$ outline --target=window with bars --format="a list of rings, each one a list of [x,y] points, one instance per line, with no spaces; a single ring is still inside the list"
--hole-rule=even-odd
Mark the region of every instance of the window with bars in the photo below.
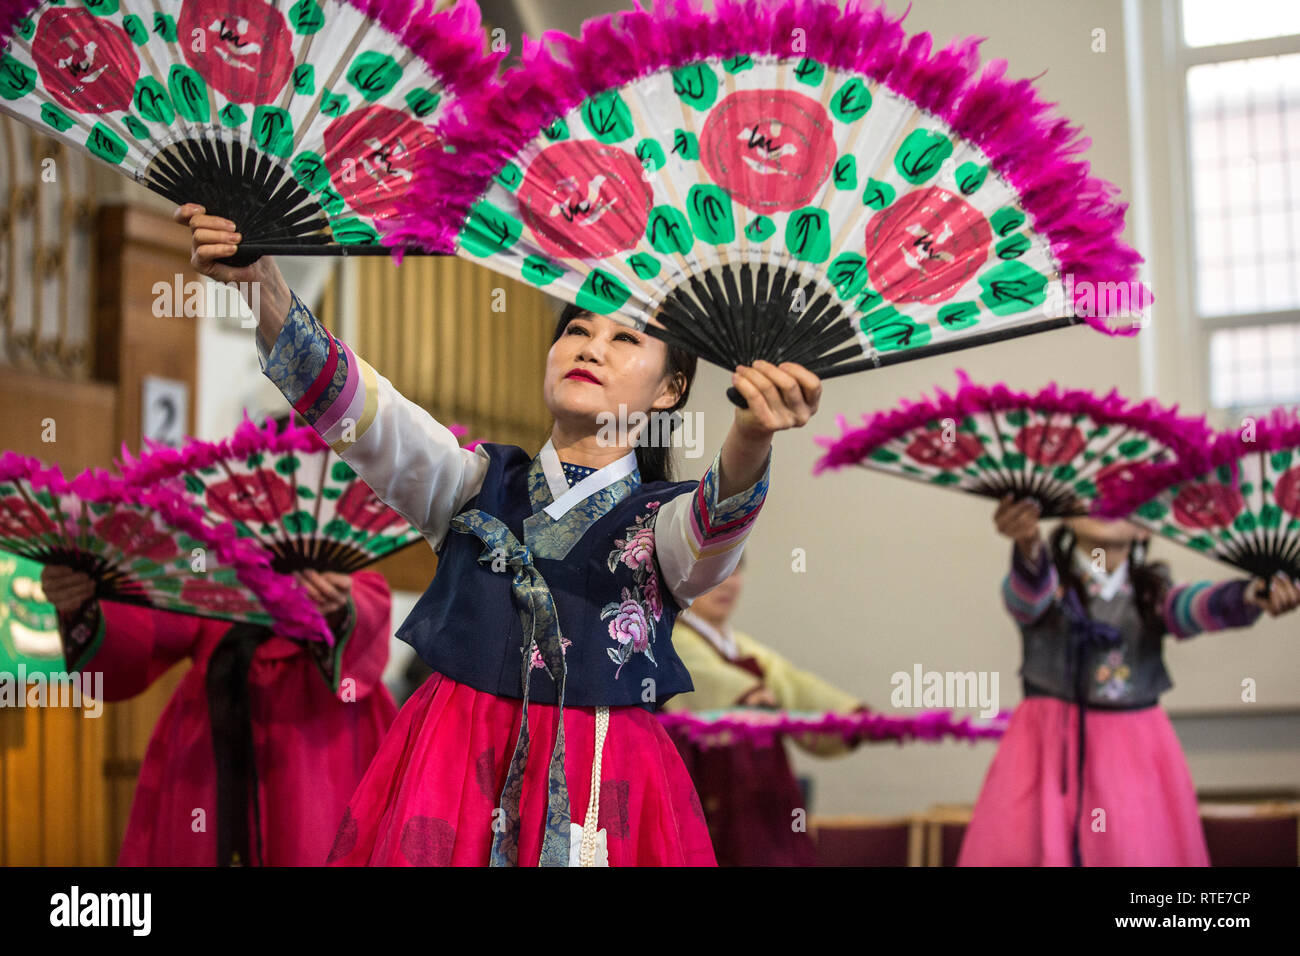
[[[1300,3],[1295,0],[1183,0],[1172,6],[1179,20],[1176,58],[1185,88],[1192,254],[1191,303],[1206,333],[1209,399],[1214,408],[1239,411],[1300,402]]]

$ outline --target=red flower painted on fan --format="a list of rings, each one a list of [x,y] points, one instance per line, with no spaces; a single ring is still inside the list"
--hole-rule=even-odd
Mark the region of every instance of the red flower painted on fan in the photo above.
[[[370,533],[379,533],[394,525],[403,523],[404,519],[375,496],[372,490],[362,482],[358,481],[352,484],[339,500],[337,508],[338,514],[354,528],[363,529]]]
[[[181,601],[212,612],[224,614],[242,614],[259,611],[258,605],[247,593],[225,584],[197,578],[184,582],[180,595]]]
[[[232,101],[270,103],[290,79],[294,65],[290,30],[282,14],[264,0],[221,0],[213,4],[201,0],[185,0],[177,22],[177,29],[185,59],[206,81]],[[202,38],[202,44],[196,42],[196,36]]]
[[[1275,494],[1278,505],[1288,513],[1295,517],[1300,517],[1300,466],[1296,466],[1287,471],[1277,480]]]
[[[1172,504],[1173,511],[1180,522],[1186,526],[1200,528],[1212,528],[1227,525],[1240,513],[1244,505],[1243,497],[1235,488],[1219,483],[1202,483],[1187,486],[1178,493]]]
[[[92,525],[96,534],[125,551],[156,561],[164,561],[175,557],[180,553],[179,548],[172,536],[156,526],[151,516],[134,511],[120,510],[112,513]]]
[[[946,441],[942,430],[923,432],[915,438],[906,450],[906,454],[915,461],[924,465],[946,469],[954,469],[964,467],[979,458],[984,452],[982,444],[975,436],[965,433],[956,433],[952,441]]]
[[[48,93],[60,106],[83,113],[105,113],[129,109],[135,84],[140,74],[140,61],[126,32],[109,19],[95,16],[84,9],[49,9],[41,17],[31,47],[31,54]]]
[[[13,538],[27,538],[54,532],[57,528],[44,510],[33,506],[19,496],[12,496],[0,501],[0,535]]]
[[[700,157],[710,176],[739,202],[756,212],[769,213],[794,210],[808,203],[830,175],[836,156],[830,118],[820,102],[798,92],[775,90],[750,90],[730,94],[710,112],[700,139]]]
[[[208,487],[206,494],[208,506],[226,518],[237,521],[271,521],[291,510],[296,503],[297,497],[295,488],[272,470],[263,469],[256,472],[240,476]]]
[[[330,122],[323,134],[326,149],[325,162],[334,188],[357,213],[380,220],[393,216],[400,201],[410,188],[422,153],[440,148],[440,139],[429,127],[399,111],[381,105],[372,105],[348,113]]]
[[[876,291],[888,301],[934,304],[951,298],[986,261],[993,231],[982,213],[958,196],[938,187],[913,190],[871,218],[866,229],[865,241],[868,258],[868,274]]]
[[[517,194],[521,216],[547,254],[560,257],[599,258],[634,247],[645,232],[652,198],[650,190],[643,180],[644,167],[634,154],[618,147],[582,141],[564,141],[547,147],[530,163]]]
[[[1043,424],[1027,425],[1017,433],[1014,442],[1017,448],[1033,461],[1043,465],[1057,465],[1071,462],[1086,446],[1086,438],[1078,427]]]

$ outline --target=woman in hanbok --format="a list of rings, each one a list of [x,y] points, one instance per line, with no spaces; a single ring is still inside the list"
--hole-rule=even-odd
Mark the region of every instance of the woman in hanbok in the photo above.
[[[125,866],[320,865],[325,861],[347,804],[397,711],[380,678],[387,662],[390,633],[390,592],[383,576],[367,570],[350,575],[306,570],[299,577],[331,627],[336,649],[278,636],[268,628],[91,599],[94,585],[89,576],[65,567],[47,566],[42,573],[42,589],[58,612],[62,639],[76,642],[76,670],[103,674],[104,699],[117,702],[140,694],[174,666],[188,660],[191,664],[158,720],[145,753],[118,863]]]
[[[551,437],[535,456],[517,447],[483,442],[472,451],[314,320],[268,257],[240,269],[219,264],[239,247],[238,225],[186,204],[175,216],[192,229],[194,267],[218,281],[259,282],[258,347],[264,371],[302,415],[387,504],[419,528],[440,557],[436,577],[398,632],[436,672],[406,704],[349,806],[330,859],[345,864],[594,865],[715,863],[698,797],[670,739],[651,712],[666,700],[691,688],[689,674],[671,645],[676,613],[731,573],[766,494],[772,437],[777,430],[803,426],[817,408],[821,387],[815,375],[795,364],[738,366],[731,380],[749,404],[736,415],[719,452],[700,481],[670,481],[669,448],[643,442],[657,427],[632,435],[604,425],[670,414],[685,405],[694,371],[694,357],[642,332],[572,307],[562,315],[546,360],[543,399],[554,420]]]
[[[1020,630],[1023,648],[1023,700],[1014,713],[989,770],[964,839],[958,865],[1206,866],[1209,862],[1193,781],[1175,732],[1157,698],[1173,686],[1162,658],[1166,634],[1182,640],[1204,632],[1250,626],[1265,609],[1274,617],[1300,606],[1300,589],[1281,573],[1270,582],[1242,579],[1174,585],[1164,564],[1146,563],[1146,532],[1129,522],[1067,517],[1046,543],[1039,533],[1037,504],[1007,498],[996,508],[996,530],[1014,542],[1002,598]]]
[[[722,745],[710,741],[694,742],[680,736],[676,742],[701,798],[717,858],[721,865],[748,866],[816,865],[816,849],[806,827],[807,805],[780,739],[764,746],[741,739]],[[819,713],[856,713],[867,709],[857,698],[793,664],[777,652],[729,624],[743,586],[743,566],[678,616],[673,633],[674,645],[691,674],[695,691],[672,698],[665,711],[709,711],[746,706]],[[855,744],[835,735],[803,734],[791,738],[801,749],[824,758],[849,752]]]

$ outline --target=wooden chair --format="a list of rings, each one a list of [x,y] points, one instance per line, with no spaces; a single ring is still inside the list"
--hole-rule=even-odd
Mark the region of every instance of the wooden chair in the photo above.
[[[812,817],[809,828],[816,843],[820,866],[920,866],[922,857],[922,832],[919,818],[911,815],[896,817],[854,816]]]
[[[1292,867],[1300,865],[1300,801],[1271,801],[1252,803],[1200,803],[1200,813],[1212,866],[1281,866]]]
[[[973,807],[969,805],[933,805],[923,816],[925,866],[956,866],[965,832],[972,816]]]

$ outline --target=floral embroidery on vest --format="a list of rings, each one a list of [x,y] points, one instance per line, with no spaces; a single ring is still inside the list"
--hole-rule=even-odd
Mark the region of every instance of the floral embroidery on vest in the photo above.
[[[612,574],[621,564],[633,570],[633,588],[621,588],[621,600],[606,604],[601,613],[601,620],[609,619],[609,635],[618,646],[606,649],[610,659],[619,666],[614,674],[617,679],[624,665],[637,653],[642,653],[657,667],[652,648],[655,635],[655,623],[662,618],[663,608],[654,561],[654,521],[660,501],[647,502],[648,513],[637,517],[634,524],[625,528],[625,539],[616,539],[614,548],[608,556],[607,565]]]
[[[1130,669],[1125,661],[1123,652],[1117,649],[1109,651],[1104,663],[1097,667],[1094,673],[1094,680],[1098,687],[1097,693],[1102,699],[1117,700],[1124,698],[1131,690]]]

